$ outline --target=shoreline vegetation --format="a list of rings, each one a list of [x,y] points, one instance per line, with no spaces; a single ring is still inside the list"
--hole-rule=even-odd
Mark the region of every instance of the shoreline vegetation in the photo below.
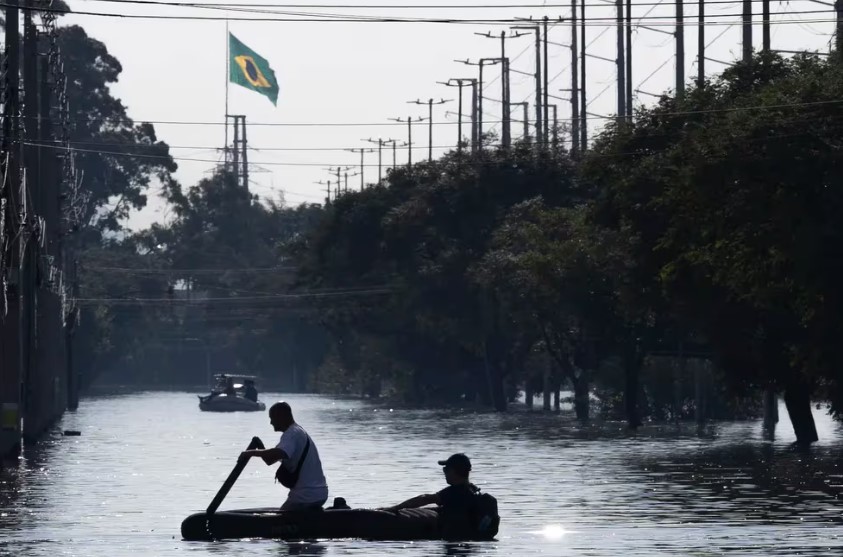
[[[524,141],[505,149],[490,135],[475,153],[465,149],[387,172],[383,180],[320,205],[261,200],[238,186],[235,176],[222,167],[195,185],[183,186],[173,176],[177,166],[151,124],[135,124],[109,89],[123,70],[103,44],[87,36],[80,26],[67,26],[60,31],[71,105],[90,125],[73,129],[73,142],[120,144],[109,152],[91,150],[78,157],[91,196],[87,226],[72,238],[79,261],[81,315],[74,339],[74,361],[88,387],[97,380],[154,384],[204,383],[208,374],[234,371],[262,376],[286,391],[393,397],[410,404],[462,401],[505,412],[517,391],[543,395],[542,407],[553,407],[559,390],[571,390],[575,415],[584,422],[593,415],[592,395],[603,401],[600,412],[624,419],[633,430],[646,421],[715,420],[764,415],[769,428],[777,422],[775,397],[783,397],[801,445],[818,439],[810,408],[822,399],[836,416],[841,409],[839,336],[843,326],[843,189],[843,119],[840,115],[843,67],[840,55],[759,55],[675,96],[668,92],[654,105],[607,126],[584,154]],[[143,207],[154,184],[169,205],[172,220],[135,233],[124,228],[129,211]]]

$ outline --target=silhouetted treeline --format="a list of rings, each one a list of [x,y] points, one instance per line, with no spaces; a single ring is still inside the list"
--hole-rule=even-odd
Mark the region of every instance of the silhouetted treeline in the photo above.
[[[455,401],[506,409],[519,388],[531,393],[570,390],[576,415],[586,420],[596,397],[600,411],[638,426],[646,419],[685,419],[695,414],[718,418],[757,414],[762,391],[783,393],[801,442],[815,439],[809,401],[827,400],[840,410],[837,338],[841,328],[841,215],[843,175],[840,60],[801,55],[789,60],[767,55],[729,69],[717,78],[639,111],[633,120],[611,124],[584,155],[522,143],[507,149],[488,147],[475,153],[464,151],[390,172],[380,184],[341,196],[325,206],[305,205],[294,208],[258,202],[222,171],[186,191],[156,168],[175,216],[171,223],[130,235],[100,235],[88,244],[81,267],[87,303],[79,336],[79,357],[85,369],[131,383],[202,383],[207,370],[255,372],[286,388],[401,397],[410,402]]]

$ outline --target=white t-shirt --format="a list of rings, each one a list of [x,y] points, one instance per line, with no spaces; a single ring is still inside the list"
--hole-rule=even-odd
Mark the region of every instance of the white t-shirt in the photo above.
[[[318,503],[327,500],[328,494],[328,489],[317,447],[311,437],[307,455],[302,465],[298,481],[295,487],[289,491],[288,501],[300,503]],[[297,424],[293,424],[283,433],[277,447],[286,453],[289,458],[284,460],[282,464],[288,471],[294,472],[300,460],[309,436],[303,428]]]

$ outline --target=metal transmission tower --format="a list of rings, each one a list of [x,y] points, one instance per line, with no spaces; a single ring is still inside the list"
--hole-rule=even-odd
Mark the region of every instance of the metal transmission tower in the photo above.
[[[233,140],[231,148],[226,147],[226,163],[225,168],[231,172],[235,177],[237,184],[248,192],[249,188],[248,141],[247,143],[246,120],[245,115],[226,115],[226,128],[228,128],[228,121],[233,120]]]
[[[477,147],[477,128],[476,130],[478,100],[477,89],[477,80],[474,78],[452,78],[445,82],[438,82],[446,86],[458,88],[458,139],[457,146],[458,152],[462,152],[463,137],[462,130],[463,108],[463,88],[467,83],[472,87],[472,107],[470,115],[471,121],[472,152],[476,151]]]
[[[360,168],[359,172],[360,178],[360,191],[364,191],[362,190],[365,189],[364,168],[364,154],[368,152],[373,152],[373,149],[365,148],[353,148],[347,150],[353,153],[360,153]]]
[[[483,121],[484,81],[484,67],[487,65],[495,65],[504,61],[500,58],[481,58],[478,62],[474,63],[467,60],[454,60],[457,62],[473,66],[478,66],[477,97],[476,124],[477,148],[482,149],[484,140],[483,135]]]
[[[391,121],[399,122],[403,123],[406,122],[408,126],[408,140],[407,144],[408,150],[408,169],[412,168],[412,124],[421,122],[427,119],[423,117],[418,117],[414,120],[412,116],[408,116],[406,119],[400,118],[390,118]]]
[[[526,33],[511,32],[508,36],[505,31],[501,31],[499,35],[494,35],[490,32],[484,33],[474,33],[477,35],[488,38],[500,40],[501,45],[502,75],[501,73],[502,87],[502,143],[504,147],[509,147],[511,143],[511,136],[509,112],[510,112],[510,72],[509,61],[506,55],[506,40],[518,38],[529,35]]]
[[[442,105],[452,101],[451,100],[442,98],[438,101],[434,101],[432,98],[427,101],[416,100],[407,102],[410,104],[427,105],[429,109],[428,123],[429,127],[429,160],[433,161],[433,105]]]

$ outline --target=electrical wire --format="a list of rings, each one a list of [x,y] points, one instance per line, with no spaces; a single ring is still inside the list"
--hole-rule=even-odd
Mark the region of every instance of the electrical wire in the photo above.
[[[112,12],[68,11],[54,8],[19,6],[14,4],[0,3],[0,7],[60,14],[127,19],[190,21],[221,21],[236,22],[243,21],[256,22],[343,23],[409,23],[491,25],[510,25],[523,24],[524,20],[515,18],[489,19],[432,18],[374,17],[368,18],[345,16],[324,15],[320,17],[309,15],[277,17],[242,17],[236,18],[225,16],[188,16],[153,14],[132,14]],[[580,25],[612,28],[617,25],[616,17],[591,18]],[[836,19],[789,20],[782,19],[775,22],[776,25],[791,24],[826,23],[835,22]],[[648,26],[656,27],[661,26],[675,27],[679,24],[671,19],[659,16],[653,16],[654,21],[648,20]],[[794,12],[777,12],[770,15],[794,15],[827,14],[833,10],[806,10]],[[707,21],[704,26],[735,25],[739,21]],[[712,14],[710,18],[721,17],[739,17],[743,14]],[[687,21],[683,25],[697,27],[699,22]],[[573,25],[569,22],[564,21],[557,24],[564,26]]]

